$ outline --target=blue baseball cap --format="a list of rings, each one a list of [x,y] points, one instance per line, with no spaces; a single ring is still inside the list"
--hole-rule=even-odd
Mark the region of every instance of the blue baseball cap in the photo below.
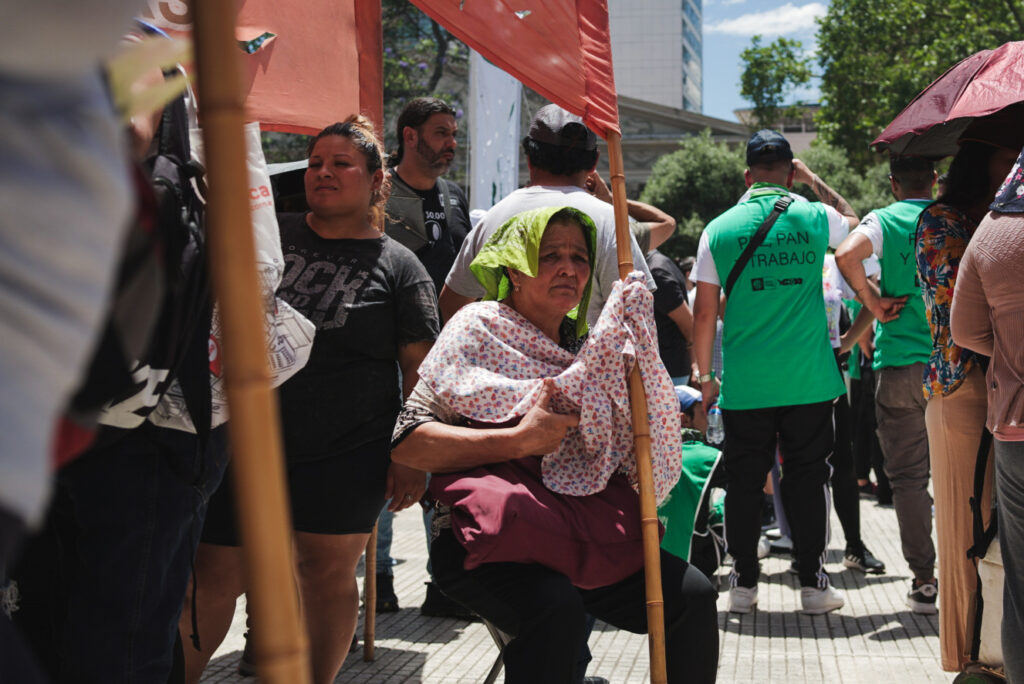
[[[789,143],[786,138],[776,131],[768,129],[762,129],[752,135],[747,144],[746,153],[746,162],[748,166],[763,164],[781,160],[792,160],[794,156]]]
[[[694,404],[702,401],[702,395],[700,391],[687,385],[676,385],[675,389],[680,405],[680,411],[684,411],[690,408]]]

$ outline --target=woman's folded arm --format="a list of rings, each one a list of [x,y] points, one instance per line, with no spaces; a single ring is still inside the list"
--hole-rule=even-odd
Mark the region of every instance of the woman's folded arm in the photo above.
[[[526,456],[546,454],[555,451],[569,428],[578,425],[578,416],[554,413],[550,409],[551,396],[557,391],[551,380],[545,380],[543,388],[535,404],[515,427],[473,428],[450,424],[444,420],[453,418],[451,411],[445,416],[436,396],[422,382],[418,384],[409,398],[396,426],[392,447],[391,459],[397,463],[428,472],[454,472],[484,465],[518,459]]]

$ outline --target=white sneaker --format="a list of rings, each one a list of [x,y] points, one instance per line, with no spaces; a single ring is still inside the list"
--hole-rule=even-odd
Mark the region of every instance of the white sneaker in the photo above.
[[[817,615],[826,613],[844,606],[845,600],[842,592],[830,585],[824,589],[818,589],[814,587],[802,587],[801,594],[802,612],[806,614]]]
[[[750,613],[753,607],[757,604],[758,598],[758,591],[757,587],[750,588],[739,586],[735,586],[730,589],[728,604],[728,612],[745,614]]]
[[[768,556],[771,550],[771,541],[763,535],[758,542],[757,551],[757,557],[759,560]]]

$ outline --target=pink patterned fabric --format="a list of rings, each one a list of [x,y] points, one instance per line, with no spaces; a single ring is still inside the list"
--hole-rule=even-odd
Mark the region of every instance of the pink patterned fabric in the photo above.
[[[419,371],[420,377],[451,410],[472,421],[499,425],[522,417],[534,403],[544,378],[553,378],[560,392],[551,403],[554,411],[580,414],[580,427],[570,430],[557,452],[543,456],[541,477],[546,488],[563,495],[584,496],[604,490],[614,472],[623,472],[636,490],[637,483],[627,379],[634,362],[638,362],[647,397],[656,501],[662,502],[681,475],[681,450],[678,402],[669,376],[658,356],[652,297],[641,274],[635,271],[625,282],[617,281],[598,321],[579,353],[574,357],[510,307],[497,302],[480,302],[463,307],[447,324]]]

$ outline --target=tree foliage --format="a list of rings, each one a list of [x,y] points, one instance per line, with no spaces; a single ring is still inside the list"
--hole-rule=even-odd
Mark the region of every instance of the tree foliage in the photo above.
[[[660,157],[653,166],[651,176],[640,199],[664,210],[677,220],[677,233],[658,249],[674,259],[695,255],[699,237],[707,223],[734,205],[746,189],[743,177],[745,166],[742,149],[713,141],[708,130],[699,135],[684,139],[679,150]],[[799,155],[809,168],[847,200],[861,218],[870,211],[887,205],[893,201],[890,191],[887,161],[878,159],[864,170],[858,170],[850,162],[845,151],[818,141]],[[793,190],[813,201],[819,201],[808,186],[798,183]]]
[[[741,78],[741,95],[753,103],[753,118],[757,128],[768,128],[788,113],[780,109],[784,101],[798,88],[810,82],[812,59],[801,56],[802,42],[781,37],[769,45],[761,46],[761,36],[755,34],[752,38],[750,47],[744,49],[740,56],[744,66]]]
[[[980,50],[993,48],[1024,36],[1024,7],[1016,0],[832,0],[818,31],[819,61],[823,69],[821,88],[823,106],[819,116],[819,131],[826,141],[845,150],[859,169],[874,161],[869,144],[917,94],[955,63]]]
[[[800,154],[800,158],[811,170],[849,202],[858,216],[862,217],[870,211],[887,205],[893,201],[888,180],[888,161],[878,159],[864,171],[857,170],[850,162],[846,153],[840,149],[817,141],[811,147]],[[793,190],[813,201],[819,201],[809,187],[798,183]]]
[[[654,205],[674,217],[679,225],[676,236],[659,249],[673,257],[692,255],[696,253],[696,239],[706,223],[733,205],[744,191],[743,173],[745,165],[741,151],[713,141],[709,130],[705,129],[700,134],[683,139],[678,150],[662,156],[653,165],[650,177],[640,197],[641,201]]]
[[[406,0],[382,0],[383,55],[385,123],[392,124],[401,110],[410,99],[420,96],[435,96],[457,105],[461,103],[468,78],[468,48],[445,29]],[[393,136],[393,125],[385,125],[386,136]]]

